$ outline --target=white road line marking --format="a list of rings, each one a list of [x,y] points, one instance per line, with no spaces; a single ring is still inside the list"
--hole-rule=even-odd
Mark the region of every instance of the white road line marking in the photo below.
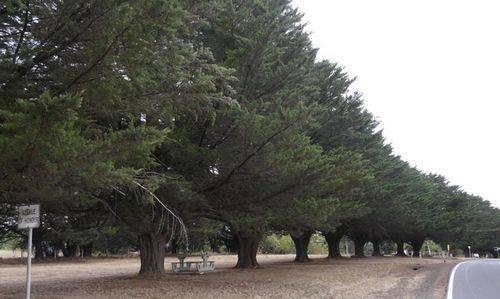
[[[447,291],[447,299],[452,299],[453,297],[453,285],[455,273],[459,266],[465,263],[470,262],[470,261],[459,262],[453,269],[450,278]]]

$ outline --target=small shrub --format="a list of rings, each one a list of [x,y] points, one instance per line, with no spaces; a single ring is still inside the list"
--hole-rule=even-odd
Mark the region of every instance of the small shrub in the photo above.
[[[277,234],[273,233],[264,238],[260,245],[259,252],[265,254],[295,254],[295,247],[293,241],[289,235],[285,235]],[[309,254],[328,254],[328,248],[325,240],[323,236],[319,234],[313,234],[310,241],[308,251]]]
[[[260,252],[264,254],[286,254],[295,253],[294,243],[289,235],[279,235],[274,233],[264,238],[260,245]]]
[[[322,235],[318,234],[313,234],[310,241],[308,251],[309,254],[327,254],[328,252],[328,246],[325,239]]]

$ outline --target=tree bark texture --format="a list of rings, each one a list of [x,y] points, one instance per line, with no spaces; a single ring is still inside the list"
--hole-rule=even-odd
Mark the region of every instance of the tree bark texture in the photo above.
[[[76,244],[69,242],[67,242],[65,246],[62,249],[64,258],[65,257],[74,257],[76,256],[77,246]]]
[[[259,243],[261,239],[259,235],[254,234],[250,234],[239,232],[233,232],[233,238],[237,241],[238,245],[238,260],[235,268],[255,268],[259,266],[257,262],[257,258],[256,257]]]
[[[93,244],[91,243],[84,245],[81,246],[81,257],[91,257],[92,255],[93,248]]]
[[[144,275],[156,275],[165,273],[164,267],[165,249],[166,240],[165,237],[159,234],[151,233],[145,233],[139,236],[140,250],[140,257],[141,265],[139,274]]]
[[[404,252],[404,241],[398,241],[396,242],[397,244],[397,251],[396,256],[403,256],[403,257],[407,255]]]
[[[41,228],[37,228],[33,229],[33,246],[35,249],[34,259],[43,259],[44,257],[43,239],[42,232]]]
[[[361,239],[355,238],[354,237],[355,253],[354,257],[360,258],[365,257],[364,252],[364,247],[365,243],[366,243],[364,239]]]
[[[382,256],[380,248],[380,241],[378,240],[374,240],[372,241],[373,247],[373,256]]]
[[[413,249],[414,255],[415,256],[419,256],[420,254],[420,252],[424,242],[424,239],[415,239],[417,240],[412,240],[410,244],[411,244]]]
[[[294,243],[296,252],[295,262],[307,262],[311,260],[308,257],[308,246],[312,235],[312,231],[307,231],[299,235],[296,234],[294,235],[291,234],[291,237]]]
[[[333,233],[329,232],[330,233],[325,233],[324,236],[328,246],[328,257],[326,258],[336,258],[340,257],[340,241],[343,236],[344,235],[337,232]]]

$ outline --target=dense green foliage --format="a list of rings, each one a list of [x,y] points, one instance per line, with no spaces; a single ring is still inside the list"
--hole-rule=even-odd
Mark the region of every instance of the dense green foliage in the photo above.
[[[500,239],[500,211],[483,199],[466,193],[437,175],[423,173],[393,154],[373,116],[364,108],[362,96],[349,88],[353,80],[337,63],[318,60],[299,13],[288,1],[246,1],[228,0],[206,1],[145,0],[133,1],[51,1],[9,0],[0,5],[0,243],[24,237],[24,232],[16,229],[15,205],[40,202],[42,209],[42,226],[34,232],[37,258],[62,250],[65,256],[89,255],[94,251],[109,253],[141,249],[141,273],[162,273],[165,248],[175,251],[227,248],[238,252],[238,267],[257,267],[256,252],[288,252],[293,244],[299,261],[307,261],[307,252],[327,248],[330,257],[338,256],[340,239],[346,234],[356,243],[356,255],[364,256],[364,243],[371,242],[369,251],[379,255],[381,243],[390,240],[398,243],[398,254],[403,254],[405,241],[417,254],[426,238],[462,250],[469,245],[479,251],[491,251]],[[326,237],[318,246],[320,233]]]
[[[259,252],[266,254],[291,254],[295,253],[295,249],[293,241],[289,235],[284,235],[273,233],[263,239],[259,247]],[[318,234],[313,234],[311,237],[310,244],[308,250],[309,254],[325,254],[328,252],[328,248],[324,238]]]

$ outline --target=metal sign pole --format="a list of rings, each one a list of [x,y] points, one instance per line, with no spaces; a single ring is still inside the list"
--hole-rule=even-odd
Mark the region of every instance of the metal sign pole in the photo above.
[[[25,298],[28,299],[30,298],[31,284],[31,272],[32,252],[32,248],[33,228],[38,228],[40,225],[40,204],[34,204],[32,205],[24,205],[18,207],[18,217],[17,221],[18,229],[28,229],[28,235],[27,258],[26,286],[26,293]]]
[[[28,241],[27,256],[27,265],[26,284],[26,294],[25,299],[30,299],[30,295],[31,277],[31,269],[32,249],[32,240],[33,228],[29,227]]]

